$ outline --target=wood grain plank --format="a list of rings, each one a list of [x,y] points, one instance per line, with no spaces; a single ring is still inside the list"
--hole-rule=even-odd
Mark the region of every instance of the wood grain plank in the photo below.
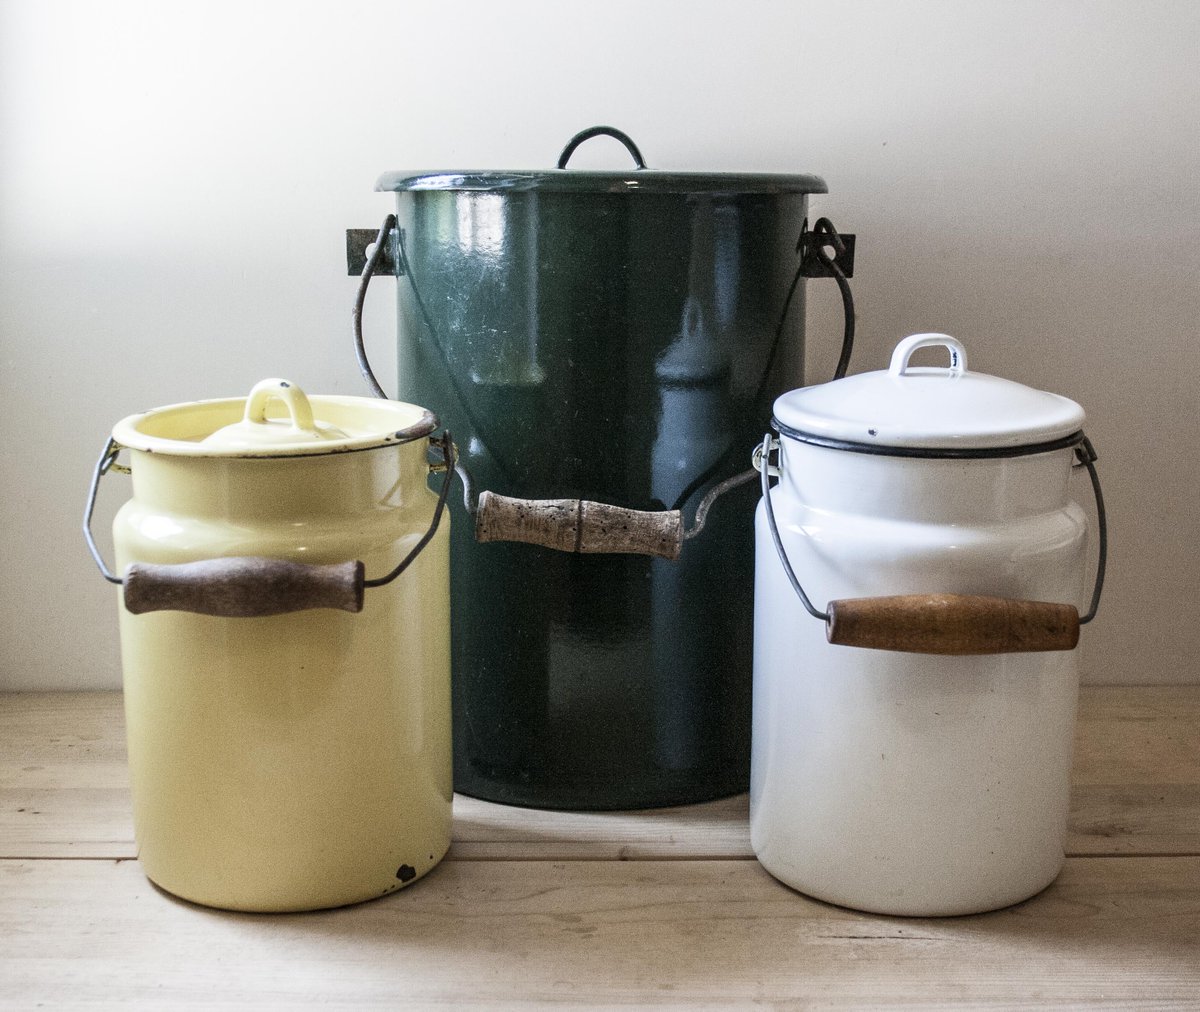
[[[1167,686],[1147,688],[1132,686],[1099,686],[1085,688],[1081,695],[1079,730],[1077,734],[1068,851],[1074,854],[1200,854],[1200,686]]]
[[[1071,860],[1054,886],[1024,904],[988,915],[942,919],[904,919],[858,914],[808,899],[777,883],[754,862],[447,862],[410,889],[367,904],[314,914],[273,916],[218,913],[175,900],[149,886],[133,862],[0,861],[0,1008],[132,1007],[181,1009],[262,1006],[358,1008],[399,1004],[518,1008],[537,1003],[731,1007],[770,1003],[852,1007],[1037,1005],[1097,1008],[1195,1008],[1200,989],[1200,858],[1087,858]]]
[[[0,695],[0,857],[82,857],[123,858],[135,856],[124,733],[124,717],[120,692],[84,692],[80,693],[25,693]]]
[[[1184,686],[1088,686],[1081,691],[1079,727],[1076,743],[1075,783],[1082,785],[1200,785],[1200,685]]]
[[[1166,687],[1087,687],[1081,701],[1068,853],[1074,854],[1200,854],[1200,686]],[[119,693],[39,693],[0,695],[0,857],[130,857],[135,854],[124,757],[123,720]],[[708,804],[636,813],[568,813],[514,808],[463,797],[456,797],[454,859],[593,859],[750,858],[745,795]]]

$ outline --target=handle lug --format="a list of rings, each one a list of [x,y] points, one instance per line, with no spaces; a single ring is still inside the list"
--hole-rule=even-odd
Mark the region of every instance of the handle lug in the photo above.
[[[822,233],[805,229],[801,236],[799,246],[802,255],[800,269],[801,276],[806,278],[835,277],[833,271],[816,251],[826,246],[827,239]],[[843,245],[841,249],[834,248],[826,253],[846,278],[852,277],[854,272],[855,234],[838,233]]]
[[[346,252],[347,272],[348,276],[361,276],[368,259],[368,249],[376,242],[378,229],[346,229]],[[398,254],[398,230],[389,231],[387,243],[378,260],[373,273],[403,276],[403,271]]]

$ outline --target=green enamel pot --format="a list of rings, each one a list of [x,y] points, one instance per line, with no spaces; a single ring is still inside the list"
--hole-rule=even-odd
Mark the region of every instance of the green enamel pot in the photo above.
[[[476,488],[522,499],[594,500],[641,511],[677,510],[690,523],[704,495],[745,469],[778,394],[803,382],[805,275],[850,271],[843,242],[835,258],[808,224],[809,196],[827,192],[818,176],[674,172],[647,169],[633,141],[612,128],[592,128],[571,140],[554,170],[388,172],[376,188],[395,194],[395,224],[380,231],[396,281],[399,400],[431,405],[454,435],[463,468]],[[629,809],[699,802],[747,790],[749,770],[754,482],[723,495],[675,561],[638,554],[576,554],[523,543],[476,543],[471,496],[452,515],[452,663],[455,790],[502,803],[557,809]],[[576,145],[599,133],[625,142],[637,167],[616,172],[566,169]]]

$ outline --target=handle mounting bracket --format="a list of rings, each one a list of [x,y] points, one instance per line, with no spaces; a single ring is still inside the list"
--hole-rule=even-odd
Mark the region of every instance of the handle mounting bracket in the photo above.
[[[841,249],[830,243],[824,233],[806,228],[802,233],[798,244],[801,255],[800,273],[802,277],[809,278],[831,277],[836,276],[824,259],[818,254],[818,250],[824,248],[826,256],[830,258],[846,278],[852,277],[854,272],[855,234],[838,233],[841,243]]]
[[[379,229],[346,229],[346,259],[348,276],[361,276],[368,258],[368,249],[375,243]],[[386,246],[376,263],[373,273],[403,276],[404,272],[399,255],[399,230],[393,229],[389,231]]]

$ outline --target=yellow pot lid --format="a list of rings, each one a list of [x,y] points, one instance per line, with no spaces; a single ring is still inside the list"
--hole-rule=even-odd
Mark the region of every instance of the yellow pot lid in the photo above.
[[[431,434],[439,424],[433,413],[414,404],[370,398],[343,396],[308,396],[295,384],[285,379],[271,378],[257,383],[246,398],[199,401],[167,406],[126,418],[114,425],[113,438],[122,445],[135,450],[198,457],[276,457],[322,455],[398,444]]]

